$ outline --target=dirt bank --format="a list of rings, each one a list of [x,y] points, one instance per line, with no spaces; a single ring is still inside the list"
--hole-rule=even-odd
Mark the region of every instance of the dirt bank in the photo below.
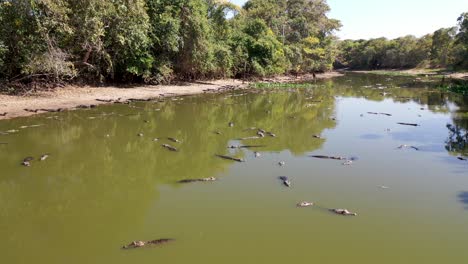
[[[449,78],[461,80],[468,80],[468,71],[462,72],[454,72],[446,71],[443,69],[409,69],[405,70],[385,70],[363,71],[346,71],[349,72],[363,73],[382,74],[395,75],[420,76],[425,75],[434,77],[439,76],[444,76],[447,78]]]
[[[204,82],[199,82],[176,85],[139,86],[130,88],[112,87],[93,87],[87,86],[83,87],[69,86],[51,91],[39,92],[32,95],[24,96],[20,96],[0,95],[0,119],[7,119],[43,113],[45,111],[39,111],[36,113],[27,111],[24,109],[72,109],[82,105],[94,105],[103,104],[107,103],[95,99],[106,100],[119,100],[124,101],[130,99],[144,99],[155,98],[166,95],[185,95],[202,93],[209,89],[212,91],[220,91],[229,88],[247,88],[249,83],[238,80],[229,79]],[[313,75],[304,75],[297,78],[285,76],[262,80],[269,82],[290,82],[307,81],[313,79]],[[334,72],[322,74],[317,75],[318,79],[337,77],[341,74]],[[5,112],[6,116],[2,116]]]

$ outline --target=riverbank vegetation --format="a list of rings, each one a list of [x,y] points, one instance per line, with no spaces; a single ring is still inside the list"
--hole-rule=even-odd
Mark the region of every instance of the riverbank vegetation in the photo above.
[[[458,19],[457,26],[439,29],[432,34],[429,34],[419,38],[412,36],[406,36],[391,40],[385,38],[381,38],[366,40],[345,40],[339,42],[339,51],[336,66],[341,67],[348,67],[352,69],[371,70],[385,69],[412,68],[418,67],[423,68],[447,68],[451,70],[462,69],[468,69],[468,13],[463,13]]]
[[[250,0],[242,7],[220,0],[33,0],[0,0],[0,80],[8,84],[43,82],[123,82],[167,83],[176,79],[189,80],[213,78],[264,76],[278,74],[331,70],[337,51],[333,32],[340,27],[339,21],[326,17],[330,9],[325,0]]]

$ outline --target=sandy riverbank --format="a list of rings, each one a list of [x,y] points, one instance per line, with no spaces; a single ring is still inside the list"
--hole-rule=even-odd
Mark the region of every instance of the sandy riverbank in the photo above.
[[[124,101],[130,99],[143,99],[156,98],[166,95],[185,95],[202,93],[207,90],[214,91],[221,91],[227,88],[235,88],[240,89],[248,87],[249,82],[243,82],[240,80],[229,79],[221,80],[189,83],[177,85],[161,85],[153,86],[149,85],[127,88],[108,86],[109,87],[73,86],[68,86],[51,91],[45,91],[26,96],[0,95],[0,115],[6,112],[6,116],[0,116],[0,120],[32,115],[44,112],[39,110],[37,113],[25,111],[24,109],[73,109],[81,105],[94,105],[105,104],[106,102],[97,101],[96,99],[107,100],[117,100]],[[306,81],[313,78],[309,75],[305,75],[298,78],[287,76],[271,78],[264,80],[270,82],[293,82]],[[317,74],[317,79],[330,78],[342,75],[336,72],[329,72],[331,73]]]
[[[370,71],[360,70],[346,71],[349,72],[363,73],[380,74],[398,75],[419,76],[425,76],[423,75],[432,76],[444,76],[447,78],[449,78],[461,80],[468,80],[468,71],[464,72],[453,72],[445,71],[442,69],[408,69],[406,70],[378,70]]]

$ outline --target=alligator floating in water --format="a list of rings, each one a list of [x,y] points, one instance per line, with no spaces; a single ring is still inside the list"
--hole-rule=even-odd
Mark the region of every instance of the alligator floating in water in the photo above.
[[[329,209],[330,211],[335,213],[338,214],[348,216],[357,216],[357,213],[355,213],[351,212],[346,209]]]
[[[315,204],[312,202],[303,201],[299,203],[298,202],[297,207],[307,207],[312,206]]]
[[[266,145],[232,145],[227,148],[229,148],[233,149],[242,148],[255,148],[266,147]]]
[[[33,157],[27,157],[25,158],[24,158],[21,164],[22,165],[28,167],[32,166],[31,165],[31,161],[35,160],[34,159]]]
[[[346,158],[345,157],[337,156],[333,156],[317,155],[313,155],[309,157],[312,157],[322,159],[326,159],[341,160],[346,160]]]
[[[215,156],[217,156],[217,157],[229,160],[240,162],[245,162],[245,160],[240,158],[236,158],[228,156],[216,154]]]
[[[418,148],[417,147],[404,144],[405,145],[401,145],[397,148],[400,149],[407,148],[411,148],[418,151],[420,149]]]
[[[291,186],[291,182],[288,177],[284,176],[281,176],[277,179],[280,179],[282,182],[286,187],[290,187]]]
[[[138,248],[151,245],[160,245],[168,243],[173,241],[176,239],[167,238],[163,238],[165,239],[160,239],[148,241],[134,241],[127,245],[122,247],[122,249],[131,249]]]
[[[178,181],[178,183],[187,183],[198,182],[202,182],[215,181],[218,179],[214,177],[210,177],[208,178],[192,179],[186,179]]]
[[[257,136],[254,136],[250,137],[238,138],[235,140],[246,140],[255,139],[259,139],[262,137]]]
[[[402,125],[411,126],[415,126],[416,127],[420,125],[413,123],[406,123],[400,122],[396,124]]]
[[[40,161],[44,161],[51,155],[49,154],[43,154],[42,156],[41,154]]]
[[[170,137],[167,138],[167,139],[175,143],[180,143],[180,140]]]
[[[177,152],[178,151],[177,148],[174,147],[170,145],[166,144],[162,144],[163,147],[171,151]]]

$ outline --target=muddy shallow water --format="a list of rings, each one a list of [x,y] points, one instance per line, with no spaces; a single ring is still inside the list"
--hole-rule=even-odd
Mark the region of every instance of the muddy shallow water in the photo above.
[[[468,162],[456,157],[467,157],[468,98],[437,91],[408,77],[385,77],[355,74],[305,85],[262,85],[250,91],[172,98],[152,102],[101,106],[94,109],[0,121],[0,159],[0,243],[2,263],[258,263],[464,263],[468,258]],[[122,246],[136,240],[146,241],[160,238],[175,238],[172,243],[122,251]],[[355,159],[350,166],[342,165],[346,160],[312,159],[311,155],[341,156]],[[257,135],[251,127],[261,128],[276,135],[258,139],[236,140]],[[179,180],[217,177],[218,181],[180,184]],[[359,215],[355,216],[335,215],[329,208],[345,208]],[[247,161],[238,162],[221,159],[214,154],[230,155]],[[228,149],[230,145],[262,145],[258,148]],[[302,201],[315,202],[313,207],[297,208],[296,204]],[[289,189],[279,180],[279,176],[287,176],[291,182]],[[22,166],[23,158],[34,157],[30,167]],[[178,148],[176,153],[163,147],[164,143]],[[415,126],[399,126],[398,122],[419,124]],[[47,153],[51,156],[42,162],[39,158]],[[168,137],[176,138],[182,142],[171,142]]]

